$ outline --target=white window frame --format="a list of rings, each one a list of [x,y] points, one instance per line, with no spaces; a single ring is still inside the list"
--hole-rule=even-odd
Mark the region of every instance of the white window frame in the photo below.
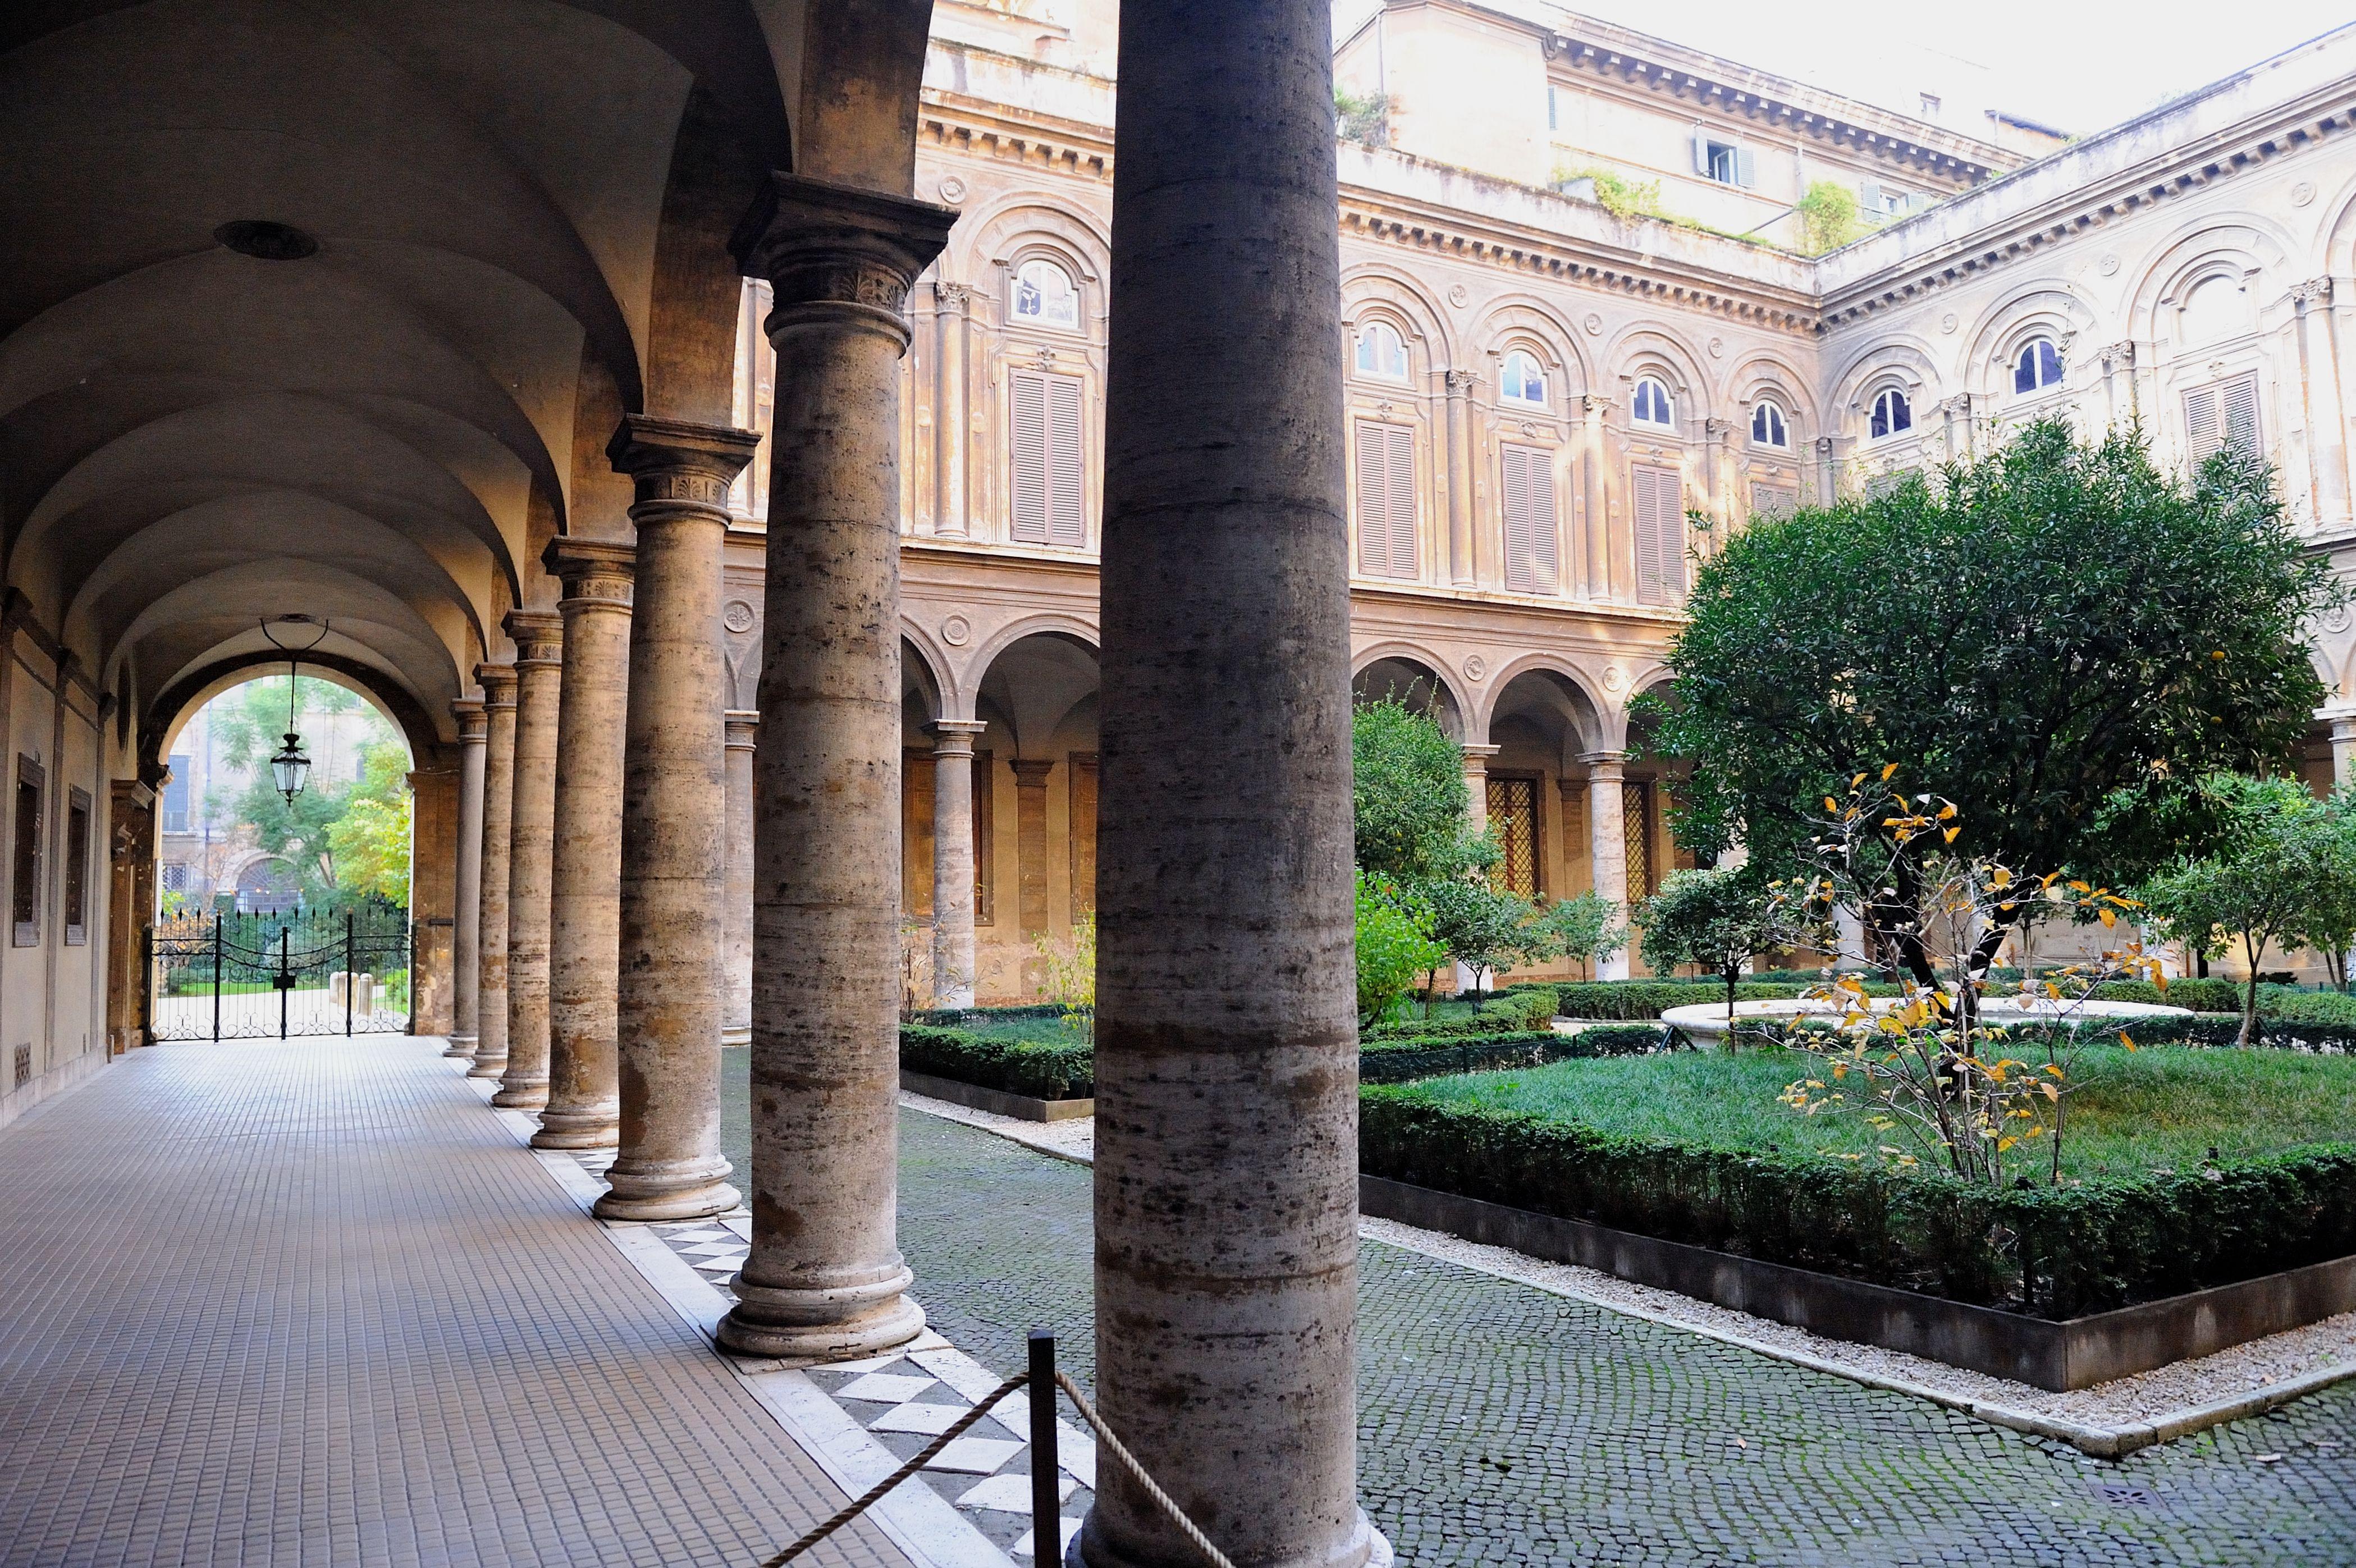
[[[1895,439],[1912,433],[1913,426],[1913,413],[1911,395],[1901,387],[1892,385],[1878,388],[1868,406],[1868,440],[1874,441]],[[1883,405],[1885,401],[1893,398],[1899,400],[1899,410],[1903,413],[1905,423],[1900,425],[1894,418],[1887,417]],[[1879,420],[1887,427],[1876,433],[1873,426]]]
[[[1662,378],[1650,374],[1638,377],[1630,405],[1631,423],[1654,429],[1675,430],[1676,426],[1676,407],[1675,395]],[[1647,417],[1642,411],[1645,389],[1648,385],[1653,389],[1655,402],[1660,407],[1662,417],[1657,419]]]
[[[1537,355],[1525,349],[1515,349],[1507,351],[1501,363],[1499,384],[1501,401],[1519,407],[1544,408],[1549,406],[1550,391],[1548,372]],[[1534,374],[1538,385],[1537,396],[1530,398],[1515,388],[1515,383],[1507,374],[1517,360],[1526,361],[1528,369],[1524,374],[1522,384],[1526,385],[1529,376]]]
[[[2066,381],[2067,364],[2058,343],[2049,333],[2039,333],[2023,342],[2011,358],[2009,367],[2012,395],[2019,397],[2034,397],[2063,385]],[[2030,386],[2023,388],[2019,381],[2022,360],[2034,357]],[[2054,369],[2051,380],[2044,379],[2044,359],[2037,351],[2041,348],[2051,351]]]
[[[1059,261],[1048,256],[1030,256],[1011,268],[1007,303],[1009,322],[1026,327],[1038,327],[1058,331],[1076,332],[1081,329],[1082,306],[1078,279]],[[1026,314],[1020,308],[1026,285],[1023,274],[1035,267],[1048,268],[1063,280],[1071,313],[1069,321],[1044,313]],[[1040,291],[1043,307],[1050,296]]]
[[[1358,328],[1353,338],[1352,363],[1355,373],[1368,379],[1392,384],[1407,384],[1411,379],[1410,363],[1404,333],[1387,320],[1376,319],[1367,322]],[[1398,349],[1398,367],[1396,374],[1370,362],[1375,357],[1368,350],[1369,340],[1378,332],[1387,335]]]
[[[1775,450],[1787,450],[1791,448],[1789,415],[1775,399],[1762,397],[1754,403],[1751,425],[1750,439],[1751,445]],[[1762,437],[1760,433],[1762,421],[1772,417],[1771,428],[1781,439],[1774,436]]]

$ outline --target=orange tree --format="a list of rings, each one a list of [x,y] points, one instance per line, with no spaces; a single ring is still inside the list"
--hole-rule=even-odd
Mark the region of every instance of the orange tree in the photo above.
[[[1704,852],[1740,843],[1771,869],[1802,859],[1826,796],[1845,793],[1854,758],[1902,759],[1911,790],[1959,803],[1964,827],[1954,853],[2008,865],[2051,867],[2111,886],[2135,881],[2184,852],[2207,831],[2200,811],[2182,809],[2193,781],[2213,769],[2256,770],[2291,759],[2324,693],[2304,647],[2303,628],[2341,596],[2328,568],[2288,528],[2266,468],[2228,452],[2211,458],[2190,483],[2160,471],[2136,432],[2082,442],[2061,422],[2037,422],[1987,456],[1911,478],[1895,489],[1755,522],[1700,567],[1674,651],[1672,696],[1658,707],[1660,749],[1697,760],[1678,834]],[[1919,929],[1925,890],[1901,859],[1855,911],[1921,985],[1934,982]],[[1979,933],[1972,961],[1985,969],[2011,929],[2045,909],[2024,901]]]

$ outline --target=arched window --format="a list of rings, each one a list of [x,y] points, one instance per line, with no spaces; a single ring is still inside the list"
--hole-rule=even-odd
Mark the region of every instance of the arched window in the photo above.
[[[1078,295],[1066,273],[1053,262],[1038,258],[1023,263],[1015,273],[1012,297],[1012,317],[1018,320],[1071,328],[1078,326]]]
[[[1505,356],[1501,371],[1500,395],[1504,401],[1516,404],[1544,406],[1547,397],[1546,376],[1536,357],[1517,349]]]
[[[1888,388],[1878,394],[1872,403],[1869,427],[1869,436],[1877,440],[1911,430],[1912,421],[1911,404],[1903,392],[1896,388]]]
[[[1355,347],[1355,368],[1360,374],[1388,381],[1406,381],[1408,373],[1407,353],[1399,333],[1388,324],[1380,321],[1368,324],[1359,334]]]
[[[2061,383],[2064,369],[2059,350],[2051,339],[2040,337],[2025,345],[2017,359],[2013,377],[2013,389],[2016,393],[2029,393]]]
[[[1789,445],[1789,434],[1785,416],[1778,404],[1763,399],[1754,406],[1751,427],[1751,440],[1753,445],[1785,449]]]
[[[1668,389],[1657,379],[1647,377],[1638,381],[1632,411],[1633,420],[1639,424],[1672,428],[1675,423],[1674,405]]]

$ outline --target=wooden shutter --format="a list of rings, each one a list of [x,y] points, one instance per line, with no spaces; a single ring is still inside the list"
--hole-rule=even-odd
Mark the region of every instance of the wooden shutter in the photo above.
[[[1047,538],[1048,483],[1046,378],[1040,372],[1015,371],[1010,376],[1012,463],[1012,538],[1018,542],[1044,543]]]
[[[1681,479],[1677,470],[1639,464],[1633,471],[1633,490],[1638,601],[1650,604],[1667,604],[1678,601],[1686,589]]]
[[[1552,593],[1558,585],[1558,524],[1550,450],[1508,443],[1502,447],[1506,579],[1508,587],[1522,592]]]
[[[1418,574],[1417,510],[1415,489],[1414,433],[1410,426],[1360,420],[1356,428],[1357,509],[1360,573],[1366,575],[1413,579]]]
[[[2238,377],[2222,384],[2219,391],[2221,435],[2224,443],[2233,446],[2246,456],[2256,456],[2259,450],[2257,376],[2254,373]]]
[[[1018,542],[1078,547],[1086,542],[1081,408],[1083,387],[1078,378],[1032,371],[1015,371],[1010,373],[1012,465],[1012,537]]]
[[[1710,176],[1709,145],[1706,134],[1697,126],[1693,135],[1692,148],[1694,172],[1704,177]]]
[[[1043,377],[1046,383],[1046,532],[1049,543],[1076,548],[1085,543],[1083,454],[1081,406],[1083,383],[1076,377],[1054,375]]]
[[[1771,518],[1790,516],[1797,508],[1797,488],[1757,481],[1752,488],[1752,512],[1755,517]]]
[[[1737,183],[1745,188],[1755,188],[1757,181],[1754,152],[1747,147],[1738,146],[1736,150],[1736,165]]]

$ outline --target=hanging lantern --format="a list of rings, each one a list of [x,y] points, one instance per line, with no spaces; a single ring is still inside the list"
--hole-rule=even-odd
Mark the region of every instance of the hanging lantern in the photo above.
[[[298,735],[291,729],[284,736],[285,745],[270,760],[277,789],[290,804],[305,789],[311,760],[300,747]]]

